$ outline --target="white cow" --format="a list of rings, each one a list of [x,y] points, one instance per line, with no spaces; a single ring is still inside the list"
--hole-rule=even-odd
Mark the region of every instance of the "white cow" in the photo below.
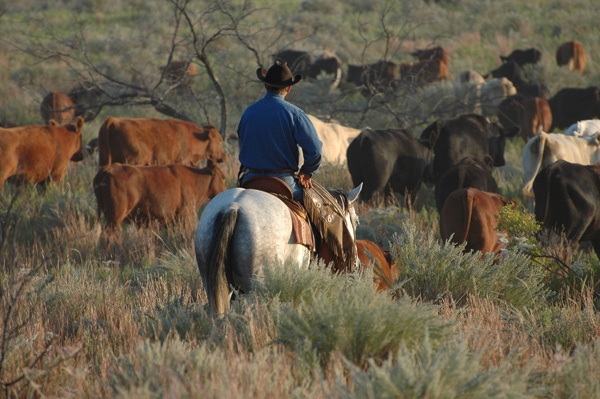
[[[323,144],[323,150],[322,154],[323,162],[340,165],[346,162],[346,151],[350,143],[362,130],[344,126],[336,123],[327,123],[310,114],[307,115],[313,124]],[[304,161],[301,159],[300,166]]]
[[[530,199],[528,205],[530,212],[533,212],[533,196],[532,187],[534,179],[540,170],[560,159],[573,163],[584,164],[582,165],[600,164],[600,133],[592,136],[583,137],[567,136],[563,134],[546,133],[542,131],[532,138],[525,146],[523,151],[522,160],[523,171],[525,184],[523,188],[523,195]]]
[[[589,136],[593,136],[600,133],[600,120],[596,119],[592,119],[586,120],[579,121],[572,125],[563,132],[567,136],[585,137]]]
[[[503,76],[502,78],[494,78],[486,81],[481,85],[479,100],[481,107],[482,114],[486,116],[496,116],[498,107],[501,102],[509,96],[517,94],[517,91],[512,82]]]

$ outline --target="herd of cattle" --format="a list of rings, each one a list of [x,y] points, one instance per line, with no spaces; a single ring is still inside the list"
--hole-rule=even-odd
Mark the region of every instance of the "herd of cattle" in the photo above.
[[[501,253],[496,229],[499,210],[510,202],[500,195],[498,186],[492,174],[493,168],[505,165],[504,149],[507,138],[523,137],[527,143],[523,150],[524,196],[530,199],[529,209],[546,228],[562,228],[571,242],[591,241],[600,258],[600,180],[600,162],[600,120],[600,88],[564,88],[546,101],[539,85],[530,82],[519,71],[523,64],[539,62],[541,55],[536,49],[518,50],[503,58],[504,64],[489,75],[501,82],[508,81],[516,90],[505,90],[495,108],[496,123],[483,113],[468,113],[433,122],[418,135],[406,129],[358,129],[324,121],[309,115],[324,144],[323,162],[347,165],[354,185],[363,184],[361,199],[368,202],[379,196],[388,198],[398,193],[404,195],[405,206],[410,207],[423,183],[434,184],[436,206],[440,216],[440,234],[443,239],[467,243],[466,250]],[[165,225],[175,220],[194,221],[200,206],[226,189],[226,176],[217,164],[226,160],[221,134],[212,126],[201,127],[185,121],[135,118],[117,118],[108,116],[94,141],[99,153],[99,170],[92,182],[100,216],[104,216],[103,236],[111,240],[126,220],[142,225],[155,221]],[[76,114],[77,105],[64,93],[51,93],[42,101],[41,114],[48,124],[0,128],[0,189],[6,181],[18,184],[31,184],[61,181],[70,162],[81,161],[86,154],[81,135],[84,119]],[[400,67],[403,78],[419,79],[449,63],[448,53],[440,47],[413,52],[418,62]],[[339,70],[339,58],[326,52],[316,59],[305,57],[286,61],[298,72],[314,76]],[[557,62],[581,73],[585,64],[585,52],[578,42],[569,42],[557,50]],[[384,62],[360,68],[358,75],[346,76],[364,87],[379,82],[384,70],[395,70],[394,65]],[[385,263],[384,272],[388,278],[394,266],[380,249],[365,249],[373,243],[362,241],[359,250],[366,263],[365,250],[372,256],[378,251],[378,263]],[[467,81],[477,75],[469,71],[456,78]],[[545,133],[554,129],[562,129],[565,133]],[[492,80],[481,77],[481,87]],[[203,160],[207,164],[202,169],[198,166]],[[338,81],[342,75],[335,72]],[[497,71],[504,68],[504,75]]]

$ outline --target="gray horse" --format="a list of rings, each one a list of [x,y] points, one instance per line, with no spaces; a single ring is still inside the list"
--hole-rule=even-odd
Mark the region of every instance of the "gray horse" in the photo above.
[[[287,267],[307,267],[312,259],[312,252],[307,246],[296,243],[289,208],[282,201],[272,194],[254,189],[232,188],[221,193],[211,200],[202,213],[195,236],[195,251],[199,269],[208,298],[208,313],[212,316],[221,316],[229,309],[232,292],[232,287],[242,293],[247,293],[251,290],[252,279],[260,275],[262,268],[266,265],[279,265]],[[348,193],[342,193],[335,198],[341,198],[345,204],[339,204],[345,213],[344,223],[354,241],[355,237],[357,218],[352,205],[358,197],[362,184]]]

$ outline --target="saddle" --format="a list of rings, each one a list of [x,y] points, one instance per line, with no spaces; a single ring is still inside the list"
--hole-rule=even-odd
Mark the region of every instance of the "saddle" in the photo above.
[[[356,245],[345,224],[344,217],[344,211],[330,192],[313,180],[313,189],[304,189],[304,206],[293,199],[293,194],[286,182],[279,178],[267,176],[249,178],[241,187],[255,189],[271,193],[283,201],[289,207],[296,241],[306,246],[310,249],[317,252],[319,257],[327,263],[332,260],[334,271],[352,271],[357,254]],[[314,236],[318,236],[318,241]]]
[[[246,189],[254,189],[267,192],[279,198],[289,208],[296,242],[307,246],[310,250],[314,250],[315,246],[315,240],[312,228],[306,210],[299,202],[294,200],[292,191],[285,181],[276,177],[266,176],[257,176],[249,179],[240,186]]]

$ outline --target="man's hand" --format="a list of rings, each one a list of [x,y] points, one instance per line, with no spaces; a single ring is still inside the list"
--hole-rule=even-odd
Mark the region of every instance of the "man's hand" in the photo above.
[[[298,180],[300,185],[305,188],[311,188],[313,187],[311,177],[310,175],[304,172],[300,172],[298,175]]]

